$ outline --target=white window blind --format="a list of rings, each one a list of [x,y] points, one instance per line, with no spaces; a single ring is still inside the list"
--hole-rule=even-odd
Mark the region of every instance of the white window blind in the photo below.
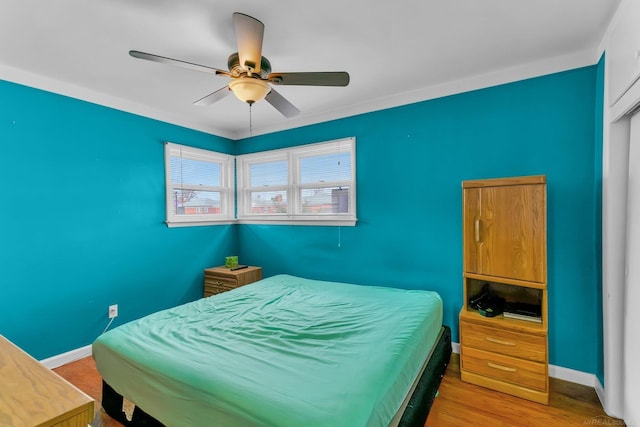
[[[270,160],[261,159],[247,164],[249,180],[247,191],[249,215],[267,215],[269,214],[278,215],[288,214],[288,199],[287,195],[288,185],[288,163],[285,156],[285,159],[277,158],[270,157]]]
[[[232,175],[233,157],[219,153],[171,143],[165,143],[166,193],[167,225],[171,226],[198,225],[205,225],[233,220],[233,196]]]
[[[355,191],[355,138],[349,138],[334,141],[238,156],[237,167],[238,218],[243,222],[268,223],[280,222],[337,225],[354,225],[356,220]]]

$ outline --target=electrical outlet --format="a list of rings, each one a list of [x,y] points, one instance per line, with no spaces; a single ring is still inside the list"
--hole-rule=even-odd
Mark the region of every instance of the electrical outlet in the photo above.
[[[112,305],[110,305],[108,311],[108,315],[110,319],[114,318],[118,316],[118,305],[116,304]]]

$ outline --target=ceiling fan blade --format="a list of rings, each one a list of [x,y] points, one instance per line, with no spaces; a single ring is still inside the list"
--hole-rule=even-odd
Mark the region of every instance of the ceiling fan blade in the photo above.
[[[233,19],[236,36],[240,66],[246,69],[250,68],[256,72],[260,72],[262,53],[262,48],[264,32],[264,24],[260,21],[250,16],[237,12],[233,13]]]
[[[300,110],[293,105],[274,89],[272,88],[270,92],[266,95],[265,100],[269,103],[286,117],[288,118],[293,117],[299,114]]]
[[[197,71],[205,72],[216,75],[223,75],[230,76],[229,72],[206,66],[196,64],[184,61],[161,56],[134,50],[129,51],[129,53],[132,57],[160,63],[165,63]]]
[[[348,72],[294,72],[292,73],[270,73],[267,79],[273,84],[282,85],[295,85],[318,86],[348,86],[350,79]]]
[[[216,102],[226,97],[226,96],[231,93],[227,85],[206,96],[198,100],[193,103],[195,105],[202,106],[206,106],[211,105]]]

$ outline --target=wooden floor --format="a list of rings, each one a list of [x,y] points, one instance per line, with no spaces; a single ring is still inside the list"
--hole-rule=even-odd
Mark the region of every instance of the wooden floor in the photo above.
[[[96,401],[95,412],[96,416],[90,427],[122,427],[122,424],[114,420],[101,410],[102,381],[101,377],[96,368],[92,357],[87,357],[62,366],[53,370],[90,396]]]
[[[451,362],[444,377],[428,418],[425,427],[470,427],[474,426],[509,427],[551,427],[600,425],[615,426],[625,426],[624,421],[606,416],[593,388],[555,379],[550,377],[550,402],[548,406],[529,401],[461,381],[459,367],[459,355],[453,353]]]
[[[425,427],[534,427],[595,426],[625,426],[623,421],[606,416],[592,387],[591,388],[551,378],[550,406],[546,406],[462,382],[460,378],[458,354],[454,354],[441,385],[438,397],[435,400]],[[100,411],[101,379],[90,356],[53,370],[96,400],[96,417],[91,427],[121,427],[122,425]]]

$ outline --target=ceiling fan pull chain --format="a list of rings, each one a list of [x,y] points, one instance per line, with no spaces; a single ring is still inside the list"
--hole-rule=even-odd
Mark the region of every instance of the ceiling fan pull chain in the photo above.
[[[252,134],[252,104],[249,104],[249,114],[250,136],[250,137],[254,136]]]

